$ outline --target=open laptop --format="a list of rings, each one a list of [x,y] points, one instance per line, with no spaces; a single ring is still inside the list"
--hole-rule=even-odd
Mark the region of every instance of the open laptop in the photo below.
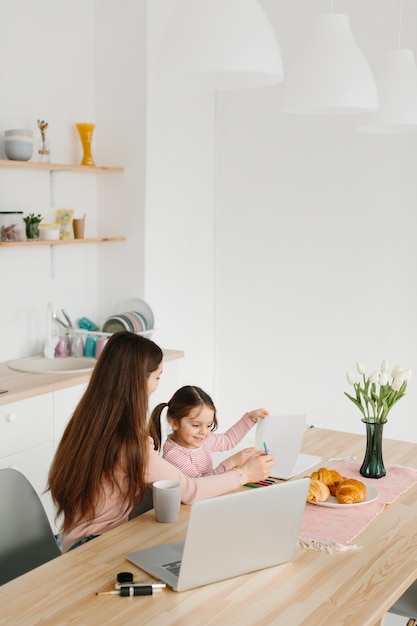
[[[305,454],[300,452],[304,433],[306,428],[306,415],[289,415],[271,416],[271,415],[264,419],[258,420],[256,431],[256,448],[260,450],[264,450],[264,443],[269,452],[274,455],[274,464],[270,473],[270,477],[286,480],[305,472],[322,460],[319,456]]]
[[[293,557],[304,510],[310,479],[303,479],[290,482],[232,493],[197,502],[192,505],[185,541],[155,547],[127,554],[128,560],[177,591],[183,591],[291,561]]]

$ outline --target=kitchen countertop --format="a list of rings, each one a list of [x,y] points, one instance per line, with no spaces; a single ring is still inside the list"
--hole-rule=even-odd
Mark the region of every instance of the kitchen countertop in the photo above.
[[[4,362],[0,364],[0,389],[8,389],[8,393],[0,394],[0,405],[2,405],[36,396],[81,384],[87,383],[92,371],[68,374],[66,373],[53,374],[37,373],[30,373],[14,370],[8,367],[8,362]],[[180,350],[163,349],[164,362],[175,360],[184,357],[184,352]]]

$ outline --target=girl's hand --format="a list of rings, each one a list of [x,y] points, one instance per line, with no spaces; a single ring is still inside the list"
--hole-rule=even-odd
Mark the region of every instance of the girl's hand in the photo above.
[[[248,459],[252,456],[258,452],[254,447],[243,449],[243,450],[237,453],[226,459],[226,462],[229,463],[232,468],[238,468],[245,464]]]
[[[257,423],[258,419],[263,419],[269,415],[269,412],[265,409],[262,408],[255,410],[246,413],[253,423]]]
[[[274,461],[273,455],[269,454],[267,455],[260,451],[256,451],[238,470],[242,477],[242,484],[250,482],[258,482],[269,477],[271,468]]]

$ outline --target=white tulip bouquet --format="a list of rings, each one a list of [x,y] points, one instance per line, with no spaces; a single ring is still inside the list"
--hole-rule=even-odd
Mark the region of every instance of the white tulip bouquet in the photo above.
[[[411,377],[411,369],[404,369],[398,365],[393,368],[391,372],[391,382],[389,379],[389,364],[385,359],[381,365],[381,371],[372,371],[366,378],[366,368],[362,363],[357,362],[356,367],[358,372],[362,378],[361,382],[356,382],[354,374],[348,370],[347,375],[347,382],[354,387],[355,392],[354,396],[344,392],[347,397],[359,408],[363,415],[363,420],[372,423],[385,423],[387,419],[388,414],[392,408],[405,394],[407,384]]]

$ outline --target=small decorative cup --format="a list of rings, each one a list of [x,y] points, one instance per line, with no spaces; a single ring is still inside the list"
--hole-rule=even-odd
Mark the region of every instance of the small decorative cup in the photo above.
[[[73,219],[73,224],[74,238],[77,239],[83,239],[84,237],[85,223],[85,217],[81,218]]]
[[[164,523],[171,523],[177,520],[179,513],[181,501],[181,488],[180,483],[172,480],[161,480],[153,483],[153,502],[157,521]]]

